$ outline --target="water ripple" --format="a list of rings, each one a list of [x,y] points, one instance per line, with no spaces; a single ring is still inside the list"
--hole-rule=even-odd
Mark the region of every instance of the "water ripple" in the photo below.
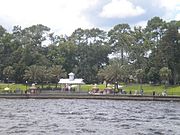
[[[180,130],[180,104],[175,102],[171,102],[131,101],[117,101],[85,100],[64,100],[60,99],[54,100],[49,99],[43,100],[31,100],[33,99],[25,100],[14,100],[0,99],[0,134],[4,135],[8,134],[9,135],[47,135],[60,135],[58,134],[73,135],[71,134],[80,135],[92,134],[97,135],[119,135],[117,134],[126,135],[162,135],[166,134],[171,135],[179,134]]]

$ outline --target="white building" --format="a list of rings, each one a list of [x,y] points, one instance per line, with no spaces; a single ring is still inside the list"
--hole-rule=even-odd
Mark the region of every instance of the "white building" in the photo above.
[[[62,84],[63,84],[67,87],[69,88],[70,87],[77,86],[77,90],[79,91],[80,90],[80,86],[83,84],[86,84],[84,83],[82,78],[78,78],[76,79],[74,78],[75,74],[71,72],[72,73],[67,74],[69,75],[69,78],[67,79],[59,79],[61,80],[57,83]]]

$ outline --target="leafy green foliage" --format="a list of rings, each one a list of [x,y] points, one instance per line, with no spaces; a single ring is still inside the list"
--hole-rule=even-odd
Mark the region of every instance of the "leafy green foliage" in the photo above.
[[[8,32],[0,25],[0,80],[6,82],[8,78],[19,83],[23,83],[27,80],[31,82],[37,82],[43,85],[45,83],[49,82],[57,83],[59,78],[67,76],[68,73],[73,72],[75,73],[77,77],[83,78],[86,83],[97,83],[102,82],[105,80],[113,83],[120,82],[128,84],[136,81],[136,76],[142,86],[142,83],[150,81],[159,84],[163,78],[161,71],[163,67],[167,67],[171,72],[171,77],[167,78],[170,84],[179,84],[180,80],[180,35],[179,31],[180,27],[180,21],[176,21],[166,22],[162,19],[158,17],[154,17],[148,21],[146,28],[138,27],[131,28],[128,24],[117,24],[110,30],[106,32],[97,28],[87,29],[77,28],[70,36],[62,35],[56,35],[50,31],[50,28],[41,24],[34,25],[23,29],[19,26],[14,26],[12,32]],[[116,60],[109,57],[113,53],[116,59]],[[143,79],[142,76],[141,71],[143,71]]]
[[[171,76],[171,71],[172,70],[168,69],[168,67],[164,67],[160,69],[160,73],[159,73],[161,78],[164,82],[168,81],[168,83]]]

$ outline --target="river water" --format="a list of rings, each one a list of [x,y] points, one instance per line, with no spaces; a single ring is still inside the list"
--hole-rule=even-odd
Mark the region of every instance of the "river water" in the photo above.
[[[144,101],[122,101],[100,100],[83,100],[51,99],[10,99],[0,99],[0,135],[63,135],[61,134],[68,135],[127,135],[155,135],[153,134],[162,135],[180,135],[180,102],[166,102]]]

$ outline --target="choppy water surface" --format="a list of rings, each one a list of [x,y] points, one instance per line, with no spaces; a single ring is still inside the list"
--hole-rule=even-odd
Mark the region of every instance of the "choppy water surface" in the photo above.
[[[17,100],[0,99],[0,134],[3,135],[58,135],[62,134],[69,135],[85,135],[87,134],[96,135],[142,135],[146,134],[151,135],[158,134],[176,135],[180,134],[180,103],[176,102],[159,102],[129,101],[125,101],[83,100],[61,100],[63,99],[55,100]]]

